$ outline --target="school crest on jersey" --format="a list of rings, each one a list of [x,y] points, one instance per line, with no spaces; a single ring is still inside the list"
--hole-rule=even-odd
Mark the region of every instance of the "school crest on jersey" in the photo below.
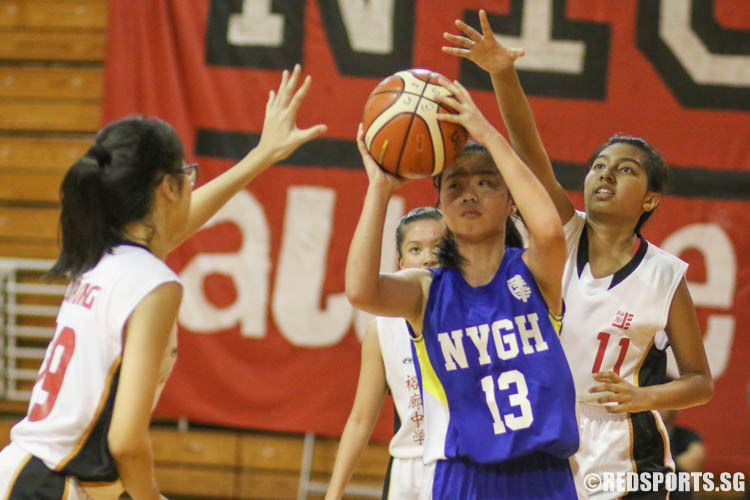
[[[634,317],[634,314],[624,311],[618,310],[615,317],[614,322],[613,320],[612,326],[626,330],[629,328]]]
[[[522,302],[526,303],[531,295],[531,289],[520,274],[516,274],[507,281],[508,288],[512,295],[517,299],[522,301]]]

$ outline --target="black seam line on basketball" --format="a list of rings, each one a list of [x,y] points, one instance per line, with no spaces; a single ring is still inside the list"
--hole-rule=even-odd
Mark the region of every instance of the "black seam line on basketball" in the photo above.
[[[410,131],[413,123],[416,116],[416,111],[419,107],[419,103],[424,95],[430,80],[432,73],[429,74],[428,80],[424,82],[424,85],[422,90],[415,105],[415,112],[411,112],[411,118],[404,137],[399,154],[395,175],[398,176],[400,169],[402,157],[408,140]],[[404,91],[406,88],[406,81],[402,79],[404,82]],[[411,95],[417,95],[413,93],[409,92]],[[402,94],[404,93],[402,90]]]
[[[667,194],[675,197],[735,201],[750,201],[750,190],[746,189],[750,182],[750,170],[726,170],[709,168],[704,166],[672,165],[670,169],[670,179]],[[280,164],[287,167],[314,168],[332,168],[354,170],[362,168],[362,162],[355,141],[350,139],[320,138],[303,145]],[[200,127],[196,133],[194,151],[197,156],[229,160],[239,160],[245,157],[248,151],[257,146],[261,134],[254,132],[225,131]],[[559,161],[553,161],[553,167],[557,179],[566,190],[581,192],[585,175],[585,164]]]

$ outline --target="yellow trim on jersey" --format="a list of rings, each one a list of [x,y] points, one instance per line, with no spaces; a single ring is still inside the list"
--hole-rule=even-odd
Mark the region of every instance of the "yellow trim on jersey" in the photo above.
[[[414,344],[419,364],[422,380],[423,391],[432,395],[446,407],[448,407],[447,398],[444,389],[437,376],[431,363],[427,352],[426,345],[422,336],[417,339],[413,339]]]
[[[16,470],[11,480],[9,481],[5,496],[3,500],[8,500],[11,493],[19,476],[21,472],[27,465],[30,460],[31,460],[32,456],[31,454],[27,454],[26,458],[22,462]]]
[[[70,454],[59,462],[53,470],[58,471],[62,470],[80,451],[90,434],[99,417],[108,398],[112,383],[112,380],[120,365],[121,361],[121,356],[117,356],[107,375],[105,389],[97,407],[97,409],[88,426],[81,436],[78,442]]]
[[[563,317],[562,315],[557,315],[549,311],[548,315],[551,323],[558,337],[560,337]]]
[[[70,497],[70,484],[72,480],[72,477],[68,476],[65,481],[64,484],[64,490],[62,496],[62,500],[68,500]]]
[[[651,349],[654,345],[655,337],[653,337],[645,350],[643,355],[636,367],[633,377],[634,382],[633,385],[637,387],[639,386],[639,379],[638,379],[641,368],[647,357]]]

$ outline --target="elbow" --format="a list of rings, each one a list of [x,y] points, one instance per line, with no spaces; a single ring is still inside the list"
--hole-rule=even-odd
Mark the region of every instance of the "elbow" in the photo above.
[[[110,453],[118,464],[124,462],[134,460],[140,460],[143,456],[148,454],[146,442],[143,438],[136,438],[121,433],[113,432],[108,433],[108,445]]]
[[[362,291],[358,290],[350,290],[348,287],[346,291],[346,296],[348,300],[354,308],[362,310],[367,311],[371,301],[368,294]]]
[[[354,307],[358,309],[366,309],[368,305],[372,303],[373,291],[371,287],[367,287],[361,280],[355,282],[353,281],[347,281],[345,288],[345,294],[348,300],[352,305]]]
[[[711,375],[708,374],[704,376],[705,381],[703,385],[703,389],[701,393],[702,398],[699,404],[705,404],[709,402],[712,398],[714,394],[714,383]]]

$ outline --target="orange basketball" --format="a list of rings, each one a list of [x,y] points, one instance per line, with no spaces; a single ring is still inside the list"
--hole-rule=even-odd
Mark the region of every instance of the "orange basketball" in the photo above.
[[[398,72],[382,81],[371,93],[365,106],[362,122],[365,134],[365,143],[372,156],[381,168],[390,173],[405,178],[421,178],[439,174],[453,159],[454,155],[464,147],[467,139],[467,132],[463,126],[436,119],[436,113],[453,111],[438,104],[433,98],[438,95],[453,95],[438,83],[439,74],[425,69],[411,69]]]

